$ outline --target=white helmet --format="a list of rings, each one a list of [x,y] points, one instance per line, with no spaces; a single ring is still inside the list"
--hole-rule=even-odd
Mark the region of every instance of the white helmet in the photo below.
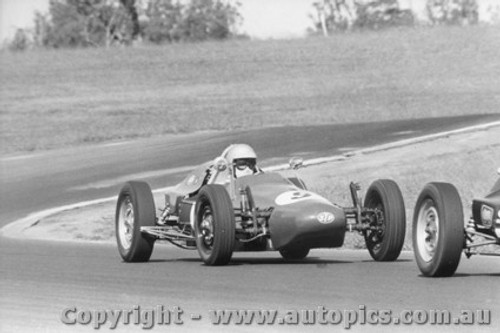
[[[254,159],[258,158],[253,148],[246,144],[233,144],[227,148],[223,154],[224,157],[230,162],[232,162],[237,159]]]
[[[235,168],[235,176],[239,177],[252,174],[257,172],[256,164],[257,156],[254,150],[249,145],[245,144],[233,144],[224,151],[223,155],[229,163],[234,164]]]

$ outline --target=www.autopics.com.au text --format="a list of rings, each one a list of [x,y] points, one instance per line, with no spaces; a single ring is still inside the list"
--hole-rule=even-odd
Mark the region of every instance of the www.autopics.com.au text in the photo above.
[[[208,310],[208,324],[217,325],[332,325],[343,326],[346,330],[355,325],[491,325],[491,311],[486,309],[466,310],[460,310],[454,314],[448,310],[428,309],[393,311],[389,309],[369,309],[364,305],[359,305],[358,309],[329,309],[323,306],[319,306],[315,309],[266,310],[260,309],[251,310],[235,309]],[[138,305],[128,309],[100,310],[79,309],[75,306],[66,308],[61,312],[60,321],[66,325],[91,325],[96,329],[108,324],[110,329],[115,329],[119,324],[140,326],[145,329],[149,329],[157,325],[182,325],[189,321],[203,321],[204,315],[197,313],[187,313],[179,306],[168,308],[161,304],[151,308],[143,308]]]

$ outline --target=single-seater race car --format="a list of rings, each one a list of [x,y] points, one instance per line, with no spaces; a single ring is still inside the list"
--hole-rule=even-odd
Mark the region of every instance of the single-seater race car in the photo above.
[[[472,203],[472,216],[464,227],[463,205],[456,187],[448,183],[431,182],[425,185],[418,198],[414,212],[412,228],[413,234],[412,240],[416,261],[420,270],[424,276],[433,277],[441,277],[450,276],[454,274],[459,264],[462,252],[463,251],[468,259],[474,254],[478,254],[475,249],[482,246],[495,244],[500,246],[500,178],[486,196],[474,199]],[[497,172],[500,176],[500,168]]]
[[[360,187],[352,182],[350,188],[353,206],[343,208],[315,193],[308,191],[303,181],[297,177],[285,177],[275,172],[265,172],[256,165],[256,155],[253,149],[245,144],[236,144],[228,147],[219,157],[196,168],[182,182],[166,191],[164,205],[157,217],[154,200],[149,184],[139,181],[128,181],[119,192],[116,211],[116,235],[120,256],[127,262],[149,261],[156,240],[166,241],[185,249],[197,249],[201,258],[206,265],[224,265],[229,262],[234,251],[254,251],[277,250],[285,260],[299,260],[305,258],[311,248],[333,248],[342,246],[346,230],[360,232],[364,237],[369,252],[376,261],[395,261],[402,250],[405,233],[405,208],[400,189],[394,181],[384,179],[373,182],[366,193],[363,205],[359,194]],[[289,166],[297,170],[303,163],[302,158],[292,158]]]

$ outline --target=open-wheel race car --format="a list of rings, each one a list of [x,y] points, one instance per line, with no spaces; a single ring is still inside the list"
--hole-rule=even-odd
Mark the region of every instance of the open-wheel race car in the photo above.
[[[463,251],[468,259],[474,254],[480,254],[475,250],[479,247],[489,245],[500,245],[500,179],[498,179],[489,193],[481,198],[477,198],[472,201],[472,216],[465,226],[462,202],[456,187],[451,184],[435,182],[429,183],[425,186],[418,197],[414,213],[412,229],[413,233],[412,241],[417,264],[424,276],[435,277],[442,277],[454,275],[459,263]]]
[[[362,203],[359,194],[359,185],[351,182],[350,187],[353,206],[343,208],[310,191],[299,177],[286,177],[276,172],[265,172],[256,165],[256,155],[253,149],[245,144],[236,144],[228,147],[219,157],[196,168],[182,182],[166,191],[165,204],[157,216],[154,199],[149,185],[141,181],[131,181],[126,183],[119,193],[116,211],[116,234],[119,252],[125,262],[149,261],[156,240],[166,241],[185,249],[197,249],[201,258],[206,265],[224,265],[229,262],[234,251],[254,251],[277,250],[285,260],[299,260],[305,258],[312,248],[333,248],[342,246],[346,231],[357,231],[363,235],[370,254],[376,261],[391,261],[397,259],[402,249],[405,233],[405,208],[400,189],[394,181],[385,179],[377,180],[371,184]],[[294,157],[290,162],[291,169],[299,168],[304,160]]]

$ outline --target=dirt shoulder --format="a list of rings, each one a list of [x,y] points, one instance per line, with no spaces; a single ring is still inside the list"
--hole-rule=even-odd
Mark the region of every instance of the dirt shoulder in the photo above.
[[[425,142],[369,153],[364,153],[348,157],[343,160],[306,167],[299,171],[299,175],[306,183],[309,189],[316,192],[341,205],[350,205],[350,196],[348,188],[350,181],[358,182],[365,191],[371,182],[379,178],[389,178],[395,180],[401,188],[405,200],[407,217],[407,233],[404,249],[411,249],[411,240],[410,227],[414,204],[421,188],[429,181],[443,181],[452,183],[458,188],[463,200],[465,217],[470,215],[470,203],[473,197],[484,195],[491,187],[498,176],[495,171],[500,167],[500,126],[489,129],[454,135]],[[65,241],[114,242],[114,229],[115,201],[109,201],[87,207],[71,209],[42,218],[30,226],[18,229],[17,237],[23,238]],[[363,238],[356,234],[348,234],[345,244],[347,248],[364,248]],[[162,194],[156,194],[155,199],[158,207],[162,205]],[[283,173],[290,174],[291,170]]]

